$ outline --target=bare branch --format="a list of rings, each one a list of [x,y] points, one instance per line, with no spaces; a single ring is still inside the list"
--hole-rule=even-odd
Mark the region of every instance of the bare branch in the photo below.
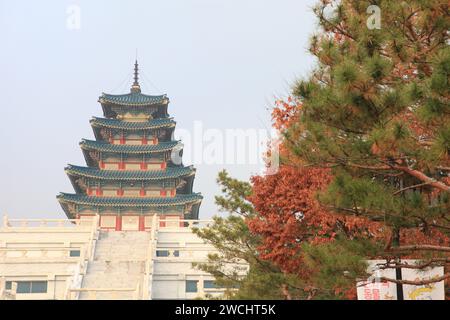
[[[406,246],[392,247],[387,251],[421,251],[419,250],[433,251],[450,252],[450,247],[443,246],[429,245],[404,245]]]
[[[401,193],[410,189],[412,189],[428,185],[430,184],[427,182],[424,183],[418,184],[406,187],[397,191],[393,193],[393,195],[397,195],[397,194]]]
[[[439,282],[447,279],[450,278],[450,273],[448,273],[444,275],[443,276],[431,279],[425,280],[413,280],[415,281],[407,280],[399,280],[383,277],[378,278],[378,280],[383,281],[392,282],[398,284],[415,285],[417,286],[430,284]]]
[[[446,258],[442,258],[444,259],[432,259],[429,261],[425,263],[421,264],[389,264],[391,263],[380,264],[377,266],[381,269],[396,269],[400,268],[413,269],[423,269],[432,266],[440,265],[448,263],[450,263],[450,259]]]

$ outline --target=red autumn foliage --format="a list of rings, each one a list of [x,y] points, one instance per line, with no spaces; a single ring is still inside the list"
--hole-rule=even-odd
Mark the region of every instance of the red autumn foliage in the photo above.
[[[274,128],[280,131],[284,131],[296,120],[299,113],[301,109],[301,104],[297,101],[290,97],[288,97],[286,101],[280,99],[275,102],[275,107],[272,112],[272,119]]]
[[[301,130],[292,130],[293,125],[297,125],[299,116],[302,108],[301,102],[295,99],[289,97],[285,100],[280,99],[274,102],[276,103],[271,115],[272,117],[272,126],[282,134],[284,134],[287,129],[291,129],[291,135],[295,134],[289,138],[294,140],[298,138],[296,135]],[[278,145],[279,149],[278,150],[280,157],[292,164],[299,164],[299,158],[293,155],[288,146],[289,141],[284,138],[282,143]],[[268,160],[271,155],[271,150],[269,147],[266,156]]]
[[[253,193],[249,199],[259,214],[257,218],[249,220],[248,224],[251,231],[262,236],[263,244],[260,248],[261,258],[270,260],[274,262],[287,272],[298,273],[301,269],[299,255],[301,243],[305,241],[328,241],[333,238],[334,234],[332,230],[335,223],[335,218],[321,207],[315,197],[315,192],[327,186],[331,179],[328,169],[298,169],[290,167],[281,167],[278,173],[273,175],[252,177]]]

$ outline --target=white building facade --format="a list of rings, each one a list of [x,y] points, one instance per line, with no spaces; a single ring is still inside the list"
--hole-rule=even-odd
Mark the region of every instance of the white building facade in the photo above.
[[[151,229],[147,231],[108,231],[100,228],[98,215],[91,218],[74,220],[64,219],[58,220],[4,219],[0,232],[0,299],[54,299],[59,300],[110,299],[191,299],[223,296],[224,291],[222,288],[217,288],[211,275],[193,267],[192,262],[206,262],[208,253],[215,253],[215,248],[205,243],[191,231],[193,227],[202,228],[212,221],[192,220],[161,221],[158,216],[154,214]],[[244,275],[248,267],[242,263],[242,271]]]

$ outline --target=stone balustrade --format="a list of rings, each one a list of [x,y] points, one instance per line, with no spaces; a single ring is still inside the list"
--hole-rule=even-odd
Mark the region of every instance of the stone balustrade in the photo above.
[[[55,227],[59,228],[76,227],[83,226],[87,222],[83,220],[73,219],[10,219],[6,216],[4,216],[3,223],[4,228],[22,228],[45,227]]]
[[[159,219],[159,222],[158,227],[160,230],[169,229],[186,229],[196,227],[194,228],[199,228],[208,227],[212,225],[214,221],[212,220],[199,220],[179,219],[167,220]]]

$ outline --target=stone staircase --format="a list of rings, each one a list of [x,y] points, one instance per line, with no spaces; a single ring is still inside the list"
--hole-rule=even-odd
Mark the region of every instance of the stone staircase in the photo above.
[[[150,232],[110,231],[101,231],[95,249],[94,260],[89,262],[87,270],[82,283],[82,289],[94,289],[94,290],[80,293],[79,300],[86,300],[95,299],[99,300],[112,299],[123,300],[136,299],[137,292],[141,297],[145,268],[145,263],[147,251],[150,244]],[[136,289],[139,283],[139,291],[121,291],[116,289]]]

